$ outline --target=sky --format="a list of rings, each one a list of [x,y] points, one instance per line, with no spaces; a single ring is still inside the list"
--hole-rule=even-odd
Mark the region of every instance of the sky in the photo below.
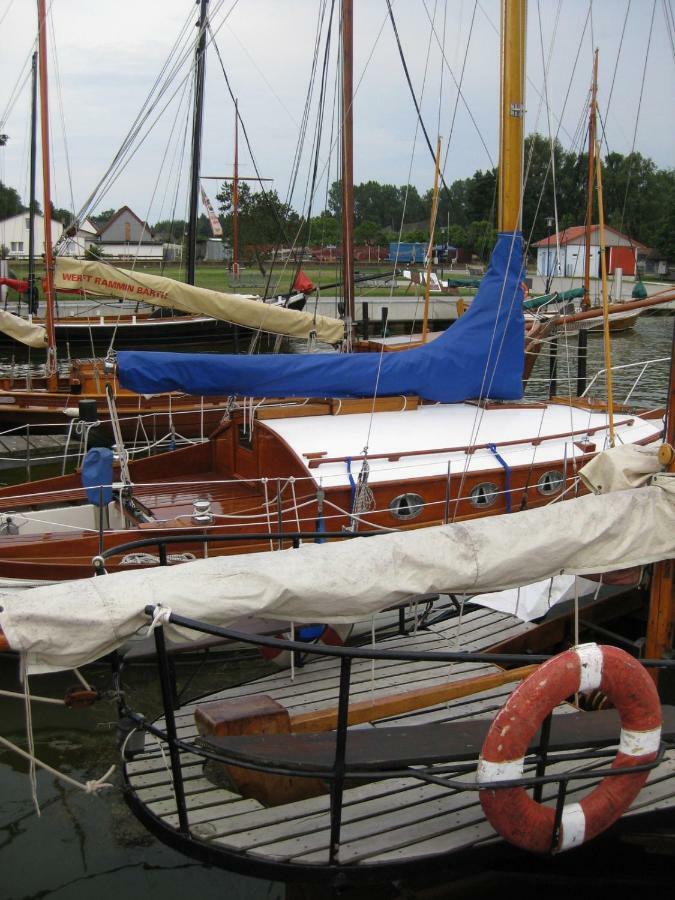
[[[127,205],[152,224],[163,218],[185,218],[189,152],[189,42],[195,38],[198,6],[191,0],[47,0],[51,21],[49,41],[52,196],[55,206],[81,209],[104,176],[158,79],[173,46],[180,46],[183,61],[141,133],[132,154],[91,201],[91,212]],[[633,147],[663,168],[675,165],[675,70],[672,29],[667,25],[665,0],[530,0],[528,16],[526,131],[556,134],[565,148],[579,151],[595,46],[600,52],[598,99],[609,149],[627,154]],[[497,161],[499,81],[499,0],[391,0],[398,32],[431,141],[441,134],[444,177],[448,183],[492,166]],[[321,0],[210,0],[214,39],[235,96],[261,176],[267,177],[282,199],[287,199],[311,73],[315,35],[320,13],[331,4]],[[434,163],[420,133],[384,0],[355,0],[354,179],[402,185],[409,181],[423,193],[433,185]],[[25,76],[37,33],[35,0],[0,0],[0,132],[10,137],[0,152],[0,179],[28,200],[30,83]],[[214,44],[208,48],[201,174],[231,175],[234,156],[234,111]],[[336,178],[337,153],[330,147],[336,65],[333,52],[327,67],[327,97],[313,214],[325,207],[326,185]],[[305,208],[321,66],[291,201],[296,209]],[[239,169],[242,176],[255,174],[249,153],[240,134]],[[220,181],[202,181],[213,199]],[[461,78],[462,98],[458,103],[456,84]]]

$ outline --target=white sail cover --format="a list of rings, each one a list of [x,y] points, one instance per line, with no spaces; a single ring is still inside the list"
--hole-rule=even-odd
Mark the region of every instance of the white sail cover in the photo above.
[[[0,331],[29,347],[40,349],[45,349],[48,344],[47,332],[44,327],[30,322],[5,310],[0,310]]]
[[[105,263],[58,257],[56,261],[55,286],[57,290],[81,290],[94,294],[138,301],[156,306],[176,309],[191,314],[201,314],[242,326],[275,334],[306,338],[315,331],[318,339],[330,343],[338,343],[344,338],[344,323],[340,320],[286,308],[273,304],[264,303],[253,295],[231,294],[185,284],[168,278],[123,269]]]
[[[25,653],[29,672],[46,672],[82,665],[106,654],[148,628],[144,606],[160,604],[178,614],[226,627],[249,615],[284,621],[349,623],[395,605],[416,594],[446,592],[465,594],[503,590],[562,574],[600,573],[675,557],[675,475],[644,475],[645,486],[606,494],[594,494],[508,515],[492,516],[461,523],[326,544],[304,544],[300,549],[206,559],[177,566],[124,573],[35,588],[21,593],[0,592],[0,624],[12,648]],[[197,639],[197,632],[186,633],[170,625],[166,631],[171,638]],[[652,468],[659,468],[652,450]],[[640,465],[644,462],[644,449],[640,448]]]

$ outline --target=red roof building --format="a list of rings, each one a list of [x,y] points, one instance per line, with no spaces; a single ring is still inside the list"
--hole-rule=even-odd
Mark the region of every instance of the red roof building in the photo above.
[[[573,226],[537,242],[533,246],[537,248],[537,274],[547,277],[553,275],[563,275],[567,277],[583,277],[585,253],[585,226]],[[638,255],[646,255],[649,251],[648,247],[611,227],[605,225],[605,239],[608,274],[613,274],[617,268],[621,268],[626,275],[635,275]],[[594,224],[591,228],[590,251],[590,271],[592,277],[600,277],[600,245],[599,226]]]

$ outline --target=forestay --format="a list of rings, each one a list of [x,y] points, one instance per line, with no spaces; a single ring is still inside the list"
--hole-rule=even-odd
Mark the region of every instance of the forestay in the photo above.
[[[518,233],[501,233],[498,238],[487,272],[469,309],[453,326],[431,343],[401,353],[311,354],[302,356],[287,354],[258,356],[237,355],[125,352],[118,353],[118,376],[122,385],[139,393],[158,393],[177,390],[201,396],[229,394],[257,397],[333,397],[337,398],[405,395],[416,395],[430,401],[459,402],[470,398],[519,399],[523,392],[522,378],[524,361],[523,272],[522,236]]]
[[[189,314],[202,314],[245,327],[276,334],[307,338],[314,332],[319,340],[335,344],[344,338],[343,321],[266,303],[251,295],[223,293],[187,284],[163,277],[119,268],[104,263],[57,257],[54,286],[58,290],[82,289],[88,293],[138,301],[160,307],[176,309]]]
[[[0,624],[12,648],[25,652],[29,671],[37,672],[73,668],[99,658],[147,629],[146,604],[161,604],[177,613],[225,627],[248,615],[301,623],[316,622],[349,623],[402,602],[412,595],[437,592],[472,593],[507,589],[563,573],[578,574],[599,573],[675,557],[675,475],[644,475],[642,487],[605,494],[593,494],[510,515],[490,516],[463,523],[326,544],[306,544],[295,550],[213,558],[171,567],[124,573],[47,586],[16,594],[0,593]],[[194,638],[169,625],[172,637]],[[641,447],[639,466],[644,469],[644,451]],[[659,470],[654,452],[651,470]]]

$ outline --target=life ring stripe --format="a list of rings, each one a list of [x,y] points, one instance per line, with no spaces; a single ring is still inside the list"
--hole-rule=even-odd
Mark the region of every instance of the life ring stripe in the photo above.
[[[586,819],[584,811],[580,803],[571,803],[564,806],[561,820],[562,832],[560,843],[560,850],[563,851],[579,845],[583,843],[585,838],[586,824]]]
[[[524,771],[524,756],[519,759],[500,762],[491,762],[480,758],[477,769],[476,778],[477,783],[482,784],[503,781],[508,781],[522,778]]]
[[[660,746],[661,732],[661,727],[646,731],[638,731],[626,729],[622,729],[620,735],[619,748],[619,752],[632,757],[639,757],[657,752]]]
[[[597,644],[591,643],[587,643],[573,649],[579,658],[580,666],[580,681],[578,690],[583,693],[588,691],[597,690],[600,686],[602,680],[603,668],[603,654],[601,649]]]

